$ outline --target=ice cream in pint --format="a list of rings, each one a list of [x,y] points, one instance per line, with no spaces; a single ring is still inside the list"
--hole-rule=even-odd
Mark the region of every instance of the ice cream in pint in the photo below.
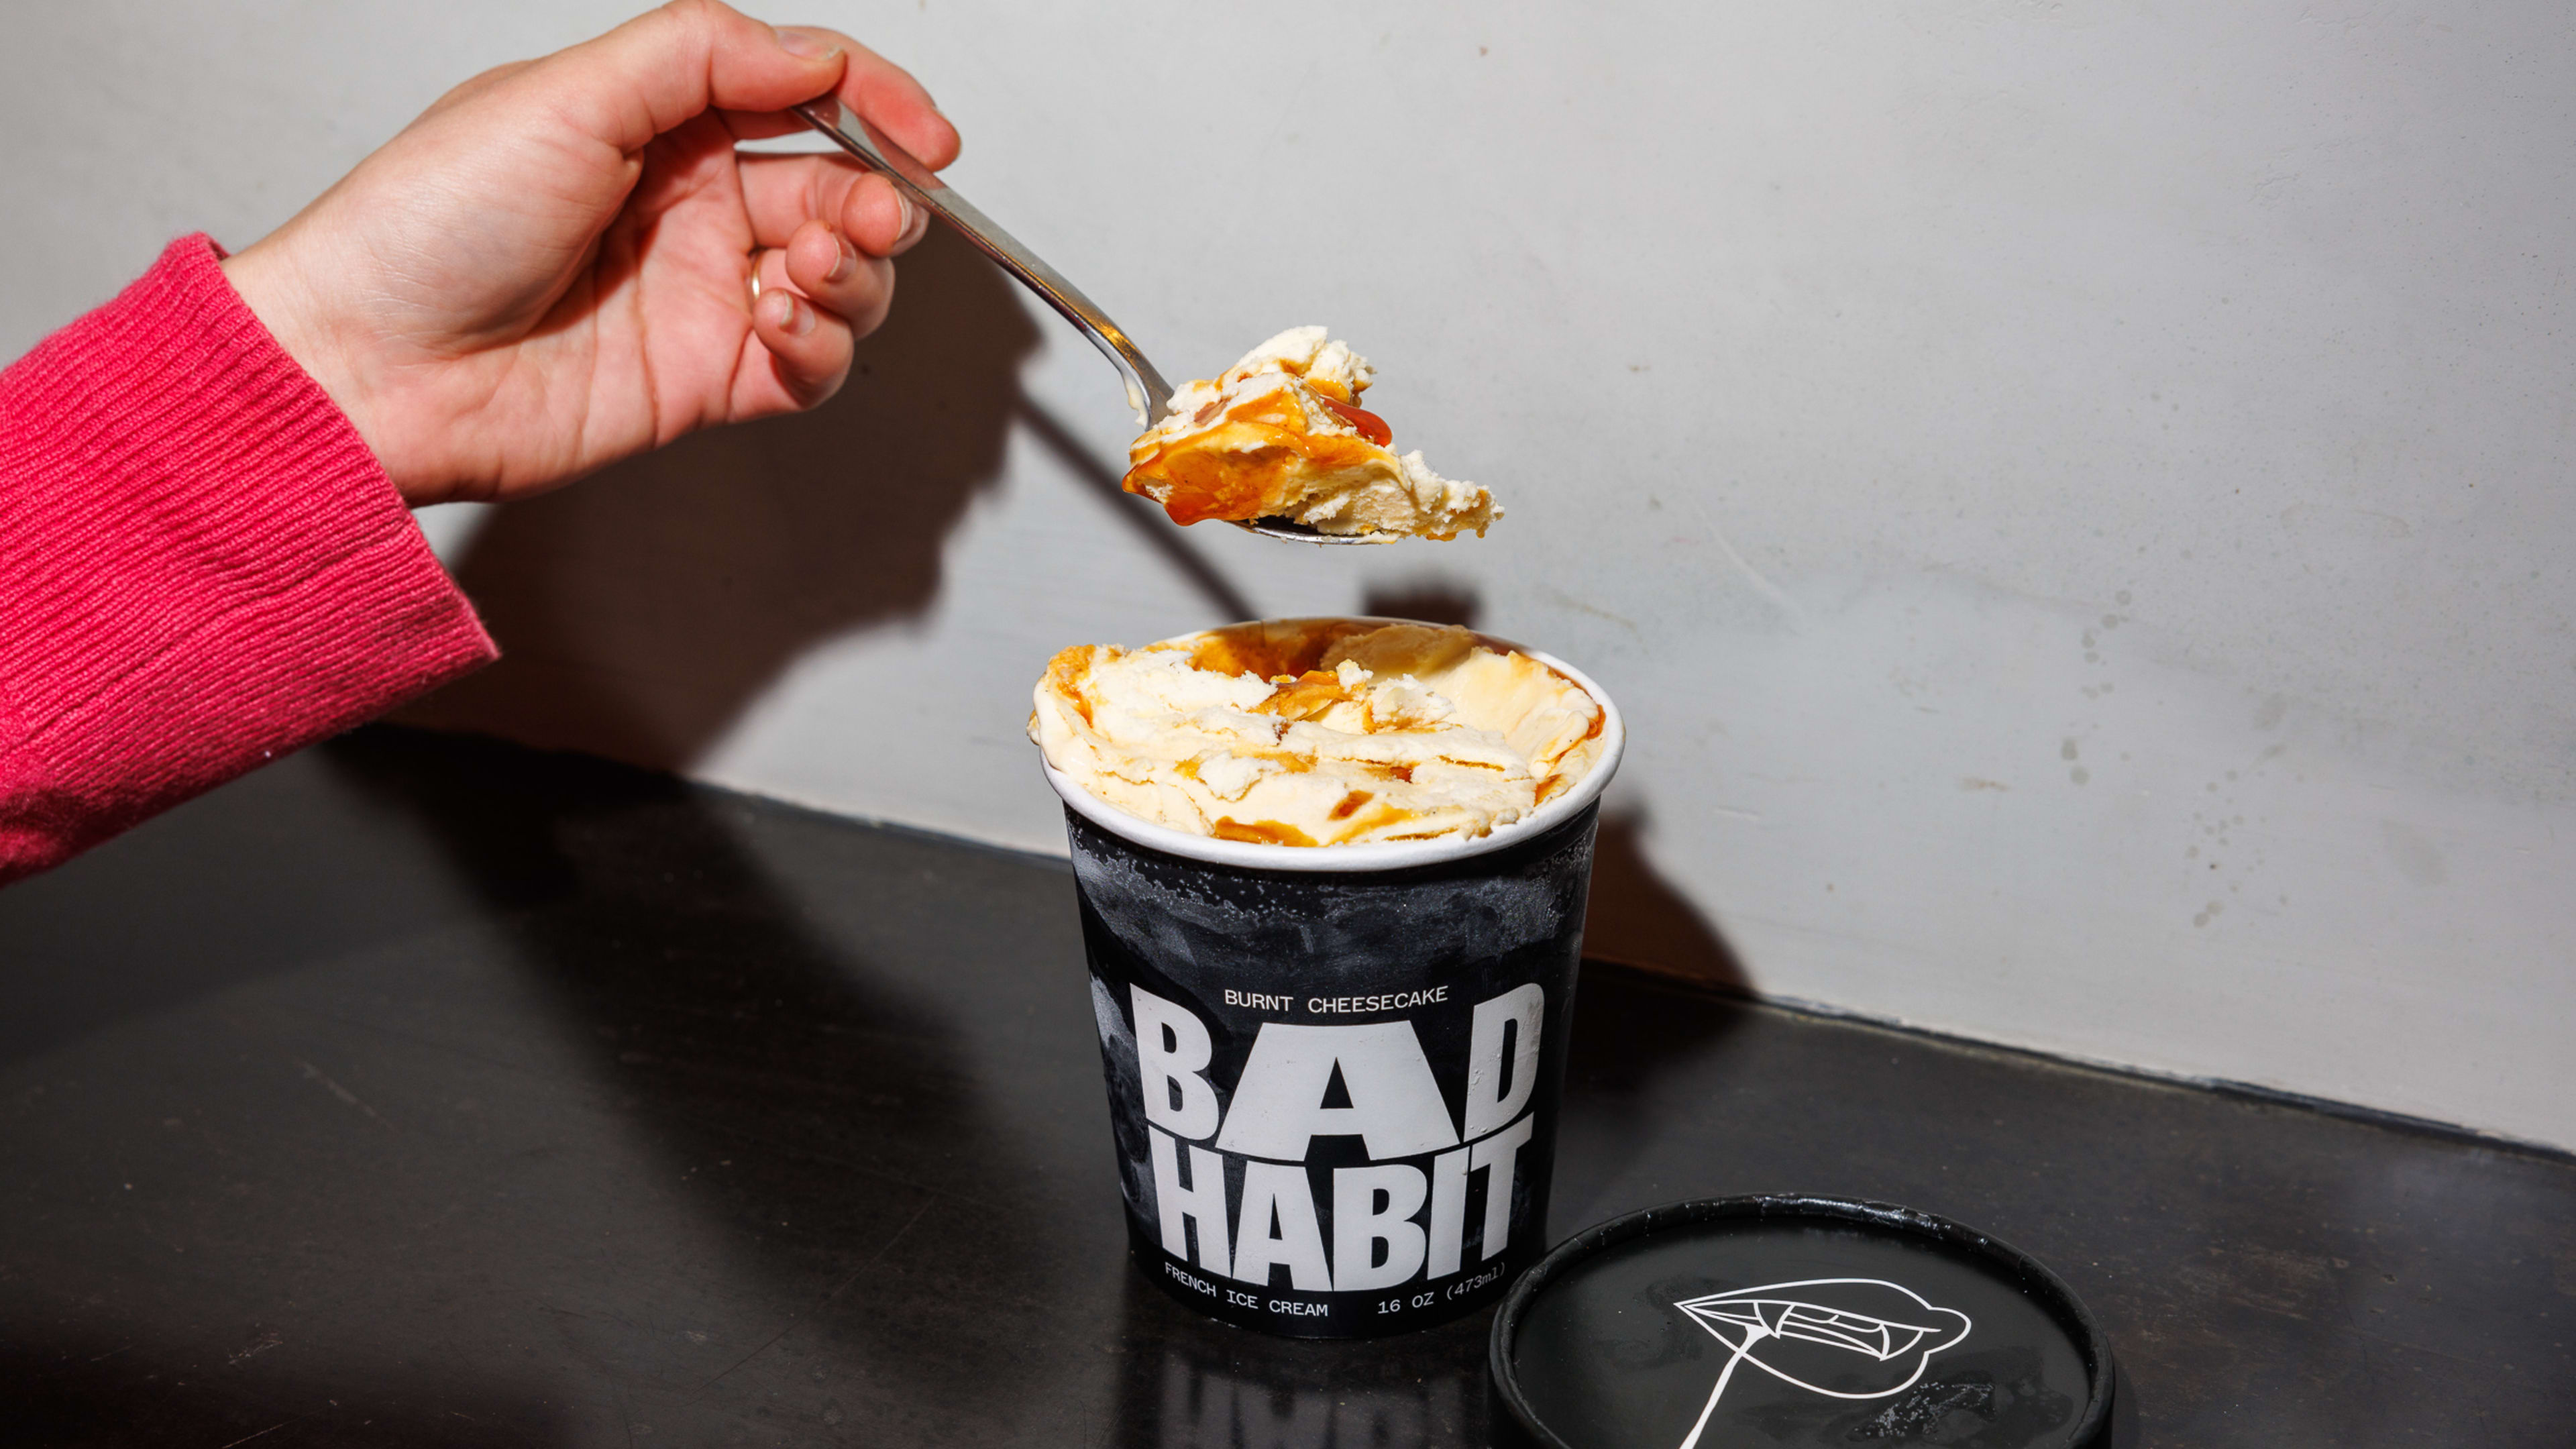
[[[1584,689],[1542,662],[1457,627],[1310,618],[1245,624],[1180,637],[1132,651],[1104,645],[1077,646],[1056,654],[1035,690],[1030,732],[1053,766],[1094,797],[1154,824],[1202,836],[1296,846],[1479,837],[1515,822],[1582,781],[1601,757],[1603,710]]]
[[[1169,412],[1133,442],[1124,488],[1162,504],[1174,521],[1281,519],[1331,534],[1448,539],[1470,529],[1479,535],[1503,513],[1486,488],[1434,474],[1417,451],[1397,456],[1385,421],[1357,405],[1375,375],[1369,363],[1317,325],[1290,329],[1261,344],[1217,378],[1189,382],[1176,391]]]

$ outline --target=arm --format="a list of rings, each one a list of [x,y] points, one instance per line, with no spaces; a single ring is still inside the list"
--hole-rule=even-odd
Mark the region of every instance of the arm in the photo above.
[[[155,812],[489,660],[495,651],[348,421],[227,286],[211,243],[194,236],[175,243],[143,279],[0,374],[0,881],[49,866]]]
[[[136,285],[0,374],[0,882],[51,865],[155,812],[487,662],[495,650],[403,511],[406,503],[524,497],[699,427],[805,408],[832,394],[892,297],[891,261],[925,226],[884,182],[823,156],[737,156],[735,140],[793,129],[780,108],[832,90],[934,165],[954,158],[957,137],[910,76],[838,35],[773,29],[709,0],[681,0],[581,47],[486,74],[453,92],[275,234],[228,260],[201,237],[181,241]]]

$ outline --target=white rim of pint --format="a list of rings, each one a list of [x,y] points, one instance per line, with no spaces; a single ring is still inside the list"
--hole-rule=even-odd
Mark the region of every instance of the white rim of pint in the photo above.
[[[1128,840],[1176,856],[1214,864],[1269,871],[1347,873],[1385,871],[1444,863],[1503,849],[1565,821],[1600,798],[1624,753],[1624,720],[1615,703],[1587,674],[1546,653],[1473,630],[1482,642],[1515,650],[1558,672],[1584,690],[1602,710],[1601,752],[1589,773],[1573,789],[1542,804],[1528,816],[1478,837],[1301,847],[1217,839],[1154,824],[1095,797],[1039,755],[1045,779],[1066,804],[1094,824]],[[1322,616],[1364,623],[1415,623],[1419,621],[1357,616]]]

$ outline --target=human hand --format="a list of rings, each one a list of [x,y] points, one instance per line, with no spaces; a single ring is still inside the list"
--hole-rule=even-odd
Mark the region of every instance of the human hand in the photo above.
[[[348,415],[409,504],[525,497],[698,428],[812,407],[840,387],[856,341],[881,323],[893,293],[893,257],[919,238],[928,221],[886,181],[834,156],[737,154],[735,142],[802,129],[784,108],[831,91],[934,169],[957,156],[958,134],[909,74],[835,32],[766,26],[712,0],[677,0],[600,38],[538,60],[499,67],[458,87],[276,232],[223,264],[255,314]]]

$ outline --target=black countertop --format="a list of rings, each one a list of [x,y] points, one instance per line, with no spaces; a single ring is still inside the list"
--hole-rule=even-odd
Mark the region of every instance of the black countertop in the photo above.
[[[1483,1443],[1483,1316],[1410,1338],[1355,1345],[1280,1342],[1195,1318],[1128,1268],[1069,874],[1059,865],[487,743],[379,728],[281,763],[0,899],[0,1444],[16,1445],[1027,1445],[1384,1446]],[[2103,1319],[2128,1374],[2129,1440],[2166,1446],[2576,1443],[2576,1166],[2558,1159],[1744,1004],[1597,964],[1586,971],[1564,1116],[1552,1234],[1672,1198],[1790,1189],[1898,1200],[1981,1226],[2050,1262]]]

